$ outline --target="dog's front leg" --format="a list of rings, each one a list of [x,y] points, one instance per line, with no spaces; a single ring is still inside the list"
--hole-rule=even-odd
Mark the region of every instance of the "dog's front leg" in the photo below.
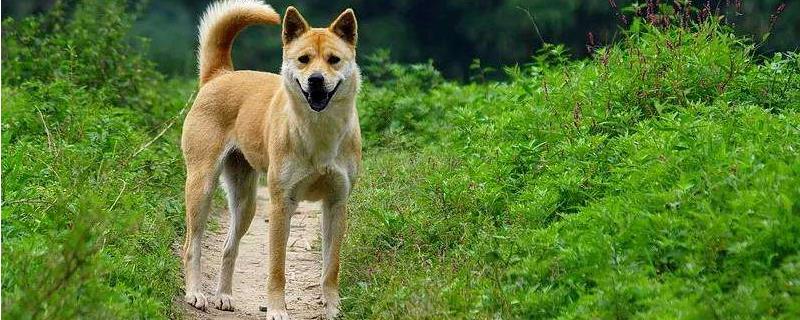
[[[291,215],[297,207],[297,202],[291,199],[275,185],[270,185],[270,203],[268,233],[269,249],[269,267],[267,300],[267,320],[280,320],[289,319],[286,309],[285,298],[285,271],[286,249],[289,233]]]
[[[339,313],[340,300],[339,291],[339,281],[340,251],[341,245],[347,226],[347,213],[345,201],[332,201],[326,200],[323,204],[323,222],[322,226],[323,236],[323,263],[322,286],[323,301],[325,308],[325,315],[326,319],[333,319],[337,317]]]

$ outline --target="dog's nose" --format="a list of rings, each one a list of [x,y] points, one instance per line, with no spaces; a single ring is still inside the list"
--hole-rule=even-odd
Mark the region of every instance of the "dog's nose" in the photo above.
[[[318,72],[314,72],[308,79],[309,86],[314,87],[319,87],[323,85],[324,83],[324,78],[322,74]]]

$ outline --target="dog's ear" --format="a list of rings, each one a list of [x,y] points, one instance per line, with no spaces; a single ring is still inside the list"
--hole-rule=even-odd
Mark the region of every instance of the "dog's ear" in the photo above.
[[[355,15],[353,9],[347,9],[342,13],[341,13],[337,19],[330,25],[329,30],[338,36],[349,44],[355,46],[357,42],[357,23]]]
[[[296,39],[310,29],[309,25],[296,8],[289,6],[286,11],[283,21],[282,28],[282,36],[283,44],[285,45]]]

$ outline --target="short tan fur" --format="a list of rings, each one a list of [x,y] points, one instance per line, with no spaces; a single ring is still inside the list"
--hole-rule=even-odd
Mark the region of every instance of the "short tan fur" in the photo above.
[[[339,314],[338,276],[340,247],[346,228],[346,202],[358,176],[361,163],[361,139],[356,107],[356,97],[360,84],[360,72],[356,62],[357,24],[353,10],[345,10],[328,28],[311,28],[295,8],[289,6],[282,22],[283,61],[280,74],[251,71],[234,71],[231,59],[231,46],[237,34],[250,24],[280,24],[280,18],[271,7],[256,0],[228,0],[211,4],[200,23],[199,72],[200,88],[195,101],[184,122],[181,144],[186,166],[186,236],[183,250],[186,275],[186,302],[197,308],[205,310],[209,304],[221,310],[233,310],[232,275],[241,237],[245,234],[255,213],[256,185],[260,174],[266,174],[270,198],[268,238],[269,242],[268,319],[288,319],[285,302],[285,258],[290,219],[299,201],[322,201],[323,217],[322,229],[323,271],[321,278],[322,295],[327,319]],[[201,242],[210,207],[212,195],[219,179],[226,191],[231,219],[230,231],[224,246],[222,266],[216,293],[208,300],[202,292],[200,264]]]

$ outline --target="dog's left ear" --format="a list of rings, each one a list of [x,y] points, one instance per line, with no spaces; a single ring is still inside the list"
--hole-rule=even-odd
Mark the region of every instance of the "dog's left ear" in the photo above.
[[[338,36],[349,44],[355,46],[357,42],[357,23],[355,15],[353,9],[347,9],[342,13],[341,13],[337,19],[330,25],[329,30]]]

